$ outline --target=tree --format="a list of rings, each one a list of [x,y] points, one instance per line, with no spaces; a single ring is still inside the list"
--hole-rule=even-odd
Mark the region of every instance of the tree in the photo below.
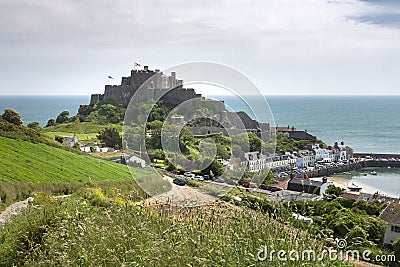
[[[35,121],[36,122],[32,122],[27,125],[27,127],[35,130],[39,130],[41,127],[40,128],[40,123]]]
[[[56,124],[54,119],[49,119],[45,127],[48,127],[55,126],[55,124]]]
[[[344,192],[344,189],[343,189],[339,187],[333,186],[335,185],[331,185],[326,189],[325,194],[327,196],[329,196],[332,200],[332,198],[336,198],[342,196]]]
[[[106,128],[100,132],[98,136],[97,134],[97,138],[106,144],[106,146],[112,147],[117,149],[121,148],[122,144],[122,139],[117,129],[115,128]]]
[[[59,135],[57,135],[54,137],[56,141],[62,144],[64,141],[64,137]]]
[[[64,111],[63,111],[58,115],[56,119],[56,123],[64,123],[68,121],[68,117],[70,114],[70,112],[66,110]]]
[[[248,136],[250,148],[250,151],[261,151],[262,146],[263,142],[262,141],[256,134],[252,132],[248,132]]]
[[[165,155],[162,149],[155,149],[154,152],[154,158],[157,159],[163,160],[165,159]]]
[[[2,113],[2,118],[8,122],[14,124],[18,126],[22,125],[23,122],[22,121],[20,116],[18,112],[13,109],[7,108],[6,110],[5,108],[3,115]]]
[[[211,173],[216,177],[217,177],[223,174],[225,170],[224,166],[217,160],[214,159],[212,163],[204,170],[204,173]]]

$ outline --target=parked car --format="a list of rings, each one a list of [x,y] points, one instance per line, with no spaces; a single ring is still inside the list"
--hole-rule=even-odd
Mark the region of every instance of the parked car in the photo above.
[[[203,175],[204,180],[210,180],[211,179],[209,175]]]
[[[288,176],[289,175],[285,172],[281,172],[280,174],[279,172],[279,176],[280,178]]]
[[[173,183],[178,185],[183,186],[186,184],[186,179],[181,177],[175,179],[174,178]]]
[[[244,182],[242,185],[243,187],[248,188],[257,188],[256,184],[249,182]]]
[[[273,186],[268,190],[272,192],[282,191],[282,188],[277,187]]]
[[[232,185],[236,185],[238,181],[236,180],[231,179],[227,179],[226,182],[227,184]]]
[[[192,173],[190,172],[186,172],[185,171],[184,176],[191,178],[194,178],[196,176]]]
[[[225,181],[225,179],[220,177],[217,178],[212,181],[219,183],[224,183]]]
[[[200,181],[204,181],[204,180],[203,176],[197,175],[196,176],[192,178],[192,179]]]

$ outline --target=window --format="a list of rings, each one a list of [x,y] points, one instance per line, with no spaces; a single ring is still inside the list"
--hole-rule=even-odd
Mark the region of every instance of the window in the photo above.
[[[400,233],[400,227],[398,226],[391,226],[391,231],[394,232]]]

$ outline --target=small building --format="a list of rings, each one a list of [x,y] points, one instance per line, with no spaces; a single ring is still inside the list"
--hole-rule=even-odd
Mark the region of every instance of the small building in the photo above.
[[[316,136],[312,135],[307,132],[307,130],[301,131],[298,130],[294,127],[289,127],[291,126],[285,127],[278,127],[277,125],[275,129],[277,133],[278,132],[287,134],[289,138],[296,140],[304,140],[315,141],[317,140]]]
[[[400,204],[395,202],[391,202],[382,212],[379,217],[381,219],[387,223],[387,227],[384,238],[384,242],[382,242],[386,245],[392,245],[395,240],[400,237]]]
[[[75,136],[64,136],[64,138],[63,142],[68,145],[68,146],[73,147],[77,144],[79,145],[79,147],[83,146],[84,144],[78,140],[77,136],[73,135]]]
[[[139,157],[135,156],[132,156],[126,159],[126,161],[127,165],[133,167],[139,167],[143,168],[147,165],[146,164],[145,160],[144,160]]]
[[[288,181],[287,190],[298,192],[302,192],[312,194],[319,195],[317,196],[323,197],[324,194],[326,190],[332,183],[327,181],[325,177],[322,182],[320,181],[316,181],[305,179],[301,179],[293,178]]]
[[[224,159],[217,159],[223,166],[230,170],[233,170],[234,169],[234,165],[232,164],[228,161]]]

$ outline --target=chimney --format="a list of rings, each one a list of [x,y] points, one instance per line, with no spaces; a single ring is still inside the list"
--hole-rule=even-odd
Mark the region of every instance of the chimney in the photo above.
[[[144,66],[144,71],[147,72],[148,70],[148,66]]]
[[[171,76],[175,78],[176,78],[176,72],[171,72]]]

